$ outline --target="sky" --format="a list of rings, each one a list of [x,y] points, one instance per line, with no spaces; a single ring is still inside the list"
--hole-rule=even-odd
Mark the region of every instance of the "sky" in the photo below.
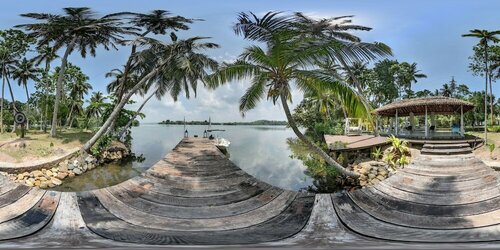
[[[453,75],[458,84],[467,84],[471,90],[482,90],[484,86],[484,79],[472,75],[468,70],[468,57],[472,55],[472,48],[478,41],[473,38],[464,38],[460,36],[475,28],[491,30],[500,30],[500,0],[422,0],[418,1],[406,0],[397,1],[377,0],[312,0],[308,1],[288,0],[233,0],[229,1],[215,0],[158,0],[136,1],[113,0],[65,1],[41,0],[5,1],[0,9],[0,29],[7,29],[19,24],[33,22],[18,15],[29,12],[60,13],[63,7],[90,7],[100,15],[123,11],[146,12],[156,9],[168,10],[174,14],[203,20],[192,25],[190,30],[177,33],[180,37],[207,36],[222,47],[206,53],[220,62],[234,60],[250,43],[235,35],[232,29],[238,13],[251,11],[260,15],[269,11],[302,12],[313,17],[332,17],[346,15],[355,15],[353,23],[370,27],[374,30],[357,34],[366,42],[383,42],[391,47],[394,55],[391,59],[417,63],[419,69],[429,77],[420,80],[413,87],[416,91],[424,89],[433,90],[450,81]],[[152,99],[143,110],[147,117],[142,122],[156,122],[169,119],[174,120],[207,120],[209,116],[215,121],[251,121],[260,119],[285,120],[284,114],[280,106],[264,100],[254,110],[247,112],[243,118],[238,110],[239,99],[249,85],[248,81],[227,84],[214,91],[206,90],[200,87],[196,98],[187,99],[182,97],[175,103],[169,96],[160,100]],[[105,86],[112,80],[104,77],[106,72],[125,64],[130,48],[121,46],[118,51],[110,51],[98,50],[96,58],[89,57],[82,59],[77,52],[70,56],[69,61],[78,66],[88,75],[95,91],[105,92]],[[22,89],[16,85],[14,92],[17,99],[25,102],[26,98]],[[298,90],[293,90],[293,107],[299,103],[303,96]],[[127,107],[135,110],[140,104],[142,98],[134,96],[136,103]],[[500,87],[494,86],[493,93],[499,97]],[[33,83],[31,83],[30,92],[34,91]]]

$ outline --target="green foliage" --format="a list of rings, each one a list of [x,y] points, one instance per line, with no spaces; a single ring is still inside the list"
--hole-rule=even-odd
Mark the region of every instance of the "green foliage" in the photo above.
[[[388,150],[388,152],[385,156],[385,160],[390,166],[394,167],[399,166],[399,167],[403,167],[409,163],[408,158],[406,157],[410,156],[410,151],[408,146],[408,142],[400,139],[396,137],[392,134],[388,139],[388,140],[391,144],[391,145]]]
[[[492,158],[493,154],[494,149],[495,151],[496,145],[493,143],[488,143],[486,144],[490,153],[490,158]]]
[[[109,134],[104,136],[103,136],[100,138],[98,140],[95,145],[91,148],[91,154],[97,157],[100,156],[102,152],[108,148],[111,144],[113,140],[113,136]]]
[[[373,150],[372,155],[375,160],[380,160],[383,156],[383,152],[381,148],[382,147],[377,147]]]

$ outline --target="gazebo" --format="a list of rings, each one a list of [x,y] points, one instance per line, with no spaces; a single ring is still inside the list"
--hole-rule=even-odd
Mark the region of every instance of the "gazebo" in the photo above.
[[[474,107],[473,103],[454,98],[439,96],[434,97],[427,97],[399,100],[374,110],[376,125],[376,133],[379,133],[379,117],[395,118],[390,123],[390,127],[379,134],[393,134],[400,137],[419,139],[427,139],[438,138],[443,139],[464,138],[464,113],[471,111]],[[440,132],[436,131],[436,126],[435,115],[460,115],[460,125],[453,125],[450,132]],[[421,127],[417,128],[414,123],[414,116],[424,116],[425,124],[423,130]],[[409,117],[409,125],[400,129],[399,117]],[[430,126],[429,123],[429,116],[430,118]]]

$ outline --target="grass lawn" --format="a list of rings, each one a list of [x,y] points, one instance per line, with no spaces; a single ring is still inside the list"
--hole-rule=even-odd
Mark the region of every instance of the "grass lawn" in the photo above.
[[[50,137],[49,134],[36,130],[28,131],[24,139],[20,139],[19,136],[14,133],[6,133],[0,134],[0,162],[22,162],[32,160],[37,160],[67,153],[68,151],[81,146],[92,136],[92,133],[88,131],[82,131],[78,129],[66,130],[58,131],[58,136],[54,138]]]

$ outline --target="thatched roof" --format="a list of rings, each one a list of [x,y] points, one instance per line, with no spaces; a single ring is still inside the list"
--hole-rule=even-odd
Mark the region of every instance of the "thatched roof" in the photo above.
[[[463,106],[463,113],[467,112],[473,109],[475,107],[472,103],[465,101],[459,99],[441,96],[437,96],[433,97],[426,97],[420,98],[406,99],[394,102],[374,110],[373,113],[374,113],[380,116],[395,116],[396,110],[398,110],[398,116],[409,116],[411,112],[415,115],[425,115],[425,108],[427,105],[427,111],[429,115],[432,111],[436,114],[460,114],[460,107]]]

